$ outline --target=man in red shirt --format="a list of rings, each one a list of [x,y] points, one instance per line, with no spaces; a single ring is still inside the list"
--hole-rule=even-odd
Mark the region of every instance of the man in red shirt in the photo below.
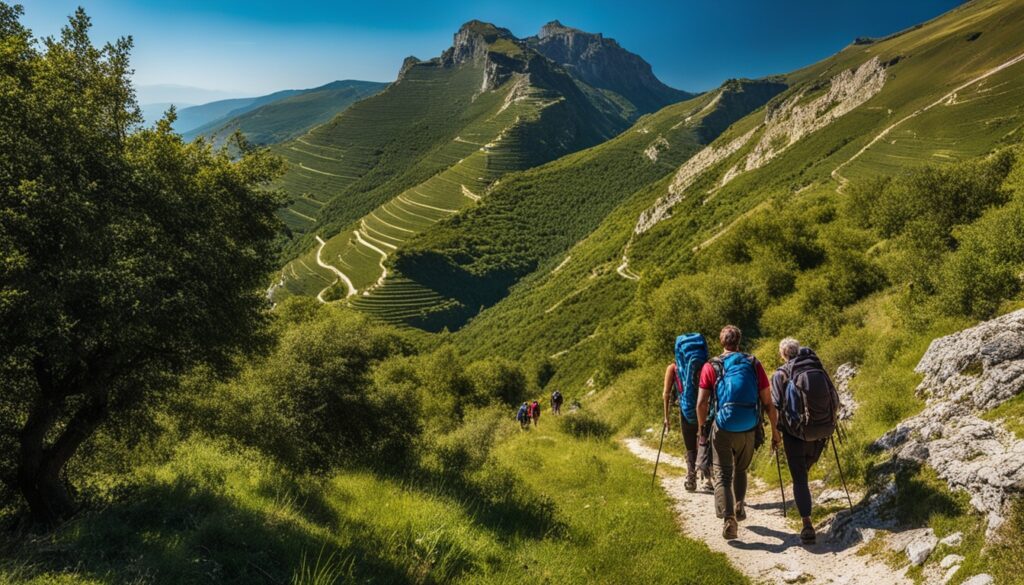
[[[724,518],[723,538],[736,539],[738,531],[737,520],[746,520],[745,499],[747,486],[747,472],[754,453],[755,431],[761,420],[758,402],[767,413],[771,424],[773,449],[782,441],[777,428],[778,414],[771,399],[770,383],[763,367],[755,357],[740,353],[741,331],[733,325],[727,325],[720,332],[720,342],[724,350],[723,354],[705,364],[701,372],[697,405],[699,436],[703,436],[705,425],[712,424],[710,440],[712,444],[716,510],[718,517]],[[713,420],[708,421],[712,391],[716,396],[716,412]]]

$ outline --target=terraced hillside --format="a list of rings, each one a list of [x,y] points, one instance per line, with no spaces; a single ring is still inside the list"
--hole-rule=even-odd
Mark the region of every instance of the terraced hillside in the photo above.
[[[1018,23],[1024,22],[1024,3],[1017,1],[972,2],[930,22],[884,39],[851,45],[835,56],[786,76],[787,89],[765,107],[740,120],[669,175],[636,190],[603,219],[602,223],[569,249],[533,270],[505,299],[473,319],[455,338],[471,355],[479,346],[511,356],[549,355],[565,366],[555,380],[578,385],[589,378],[602,348],[623,334],[620,328],[650,309],[650,293],[671,277],[711,270],[720,262],[752,262],[768,252],[746,250],[740,242],[758,222],[769,222],[783,210],[814,209],[815,222],[836,218],[837,200],[849,182],[860,184],[918,167],[969,159],[1021,140],[1024,129],[1024,39]],[[759,313],[745,314],[739,306],[733,320],[759,325]],[[784,298],[794,281],[783,279],[773,298]],[[816,251],[804,261],[816,267],[826,252]],[[845,234],[834,241],[857,242],[862,236]],[[790,252],[775,252],[784,267]],[[763,273],[750,284],[767,282]],[[498,271],[510,267],[499,263],[490,270]],[[514,327],[516,336],[503,334]]]
[[[385,83],[351,80],[342,80],[306,90],[290,90],[258,98],[242,107],[230,111],[212,120],[183,132],[183,136],[187,141],[203,135],[218,145],[238,130],[252,143],[258,145],[268,145],[286,141],[306,133],[309,129],[329,121],[357,101],[377,94],[386,87]]]
[[[297,257],[285,267],[271,292],[275,299],[290,294],[316,295],[324,302],[374,291],[395,275],[387,259],[416,234],[476,203],[508,172],[526,169],[607,139],[624,129],[630,120],[609,106],[610,98],[580,81],[504,29],[473,20],[458,31],[452,46],[441,57],[424,62],[407,58],[397,81],[377,96],[358,103],[333,120],[275,149],[290,163],[281,185],[294,199],[281,213],[294,238],[290,248]],[[422,290],[419,298],[434,298],[437,294]]]
[[[490,191],[485,201],[462,214],[436,226],[398,252],[393,267],[444,300],[432,306],[422,304],[423,313],[407,321],[420,326],[457,328],[467,318],[504,296],[513,283],[550,259],[558,256],[596,227],[608,213],[637,189],[673,172],[676,167],[739,118],[760,107],[787,87],[778,80],[734,80],[711,92],[644,117],[629,130],[609,142],[510,177]]]

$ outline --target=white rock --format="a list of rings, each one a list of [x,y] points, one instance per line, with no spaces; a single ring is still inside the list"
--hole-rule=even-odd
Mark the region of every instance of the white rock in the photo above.
[[[945,537],[940,540],[940,544],[949,547],[958,547],[962,544],[963,536],[962,532],[955,532]]]
[[[951,581],[960,568],[960,565],[954,565],[947,570],[943,577],[942,581],[942,585],[945,585]]]
[[[962,582],[962,585],[991,585],[994,583],[994,579],[990,575],[986,574],[980,574],[972,577]]]
[[[906,554],[911,563],[916,566],[923,565],[938,543],[938,539],[932,535],[927,535],[910,543],[906,549]]]
[[[786,583],[795,583],[799,582],[803,579],[804,575],[801,571],[787,571],[780,575],[781,579]]]
[[[921,413],[902,422],[875,443],[876,447],[893,451],[897,459],[928,464],[951,489],[967,491],[972,507],[988,516],[987,536],[991,538],[1001,523],[1010,497],[1024,490],[1024,443],[999,424],[984,420],[980,415],[1024,391],[1024,310],[1020,310],[933,341],[915,369],[924,376],[916,392],[926,399],[926,408]]]
[[[962,555],[951,554],[946,556],[942,559],[940,563],[940,567],[944,569],[948,569],[954,565],[959,565],[965,559]]]

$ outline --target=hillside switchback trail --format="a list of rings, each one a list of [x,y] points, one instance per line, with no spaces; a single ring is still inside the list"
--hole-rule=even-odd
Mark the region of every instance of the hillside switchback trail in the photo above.
[[[722,520],[716,517],[713,493],[705,491],[687,492],[684,487],[684,475],[668,475],[659,473],[661,486],[673,501],[681,529],[689,537],[703,541],[714,551],[725,554],[736,568],[749,576],[753,582],[775,584],[796,583],[820,585],[908,585],[912,583],[903,573],[903,569],[895,570],[858,552],[863,543],[848,545],[830,543],[824,534],[819,533],[817,545],[802,546],[793,524],[782,517],[779,487],[751,478],[747,501],[747,520],[739,524],[739,538],[728,542],[722,538]],[[639,438],[629,438],[623,443],[636,457],[653,464],[657,455],[656,450],[645,445]],[[685,469],[685,462],[678,457],[661,452],[659,465]],[[793,506],[791,486],[787,486],[787,504]]]

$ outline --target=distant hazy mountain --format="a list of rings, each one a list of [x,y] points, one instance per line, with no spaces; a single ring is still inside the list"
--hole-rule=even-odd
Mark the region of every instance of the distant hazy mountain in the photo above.
[[[179,132],[184,134],[213,122],[222,122],[235,116],[240,115],[267,103],[288,97],[302,92],[304,90],[283,90],[274,93],[262,96],[221,100],[179,109],[175,129]]]
[[[244,97],[244,92],[218,90],[175,84],[146,84],[135,86],[138,103],[145,104],[172,103],[178,106],[200,104],[221,100]]]
[[[278,143],[299,136],[314,127],[328,121],[355,102],[378,93],[386,87],[386,83],[351,80],[342,80],[314,88],[302,90],[286,90],[254,98],[225,100],[185,109],[180,112],[176,129],[189,141],[202,134],[217,141],[222,141],[237,130],[241,131],[251,142],[262,145]]]

